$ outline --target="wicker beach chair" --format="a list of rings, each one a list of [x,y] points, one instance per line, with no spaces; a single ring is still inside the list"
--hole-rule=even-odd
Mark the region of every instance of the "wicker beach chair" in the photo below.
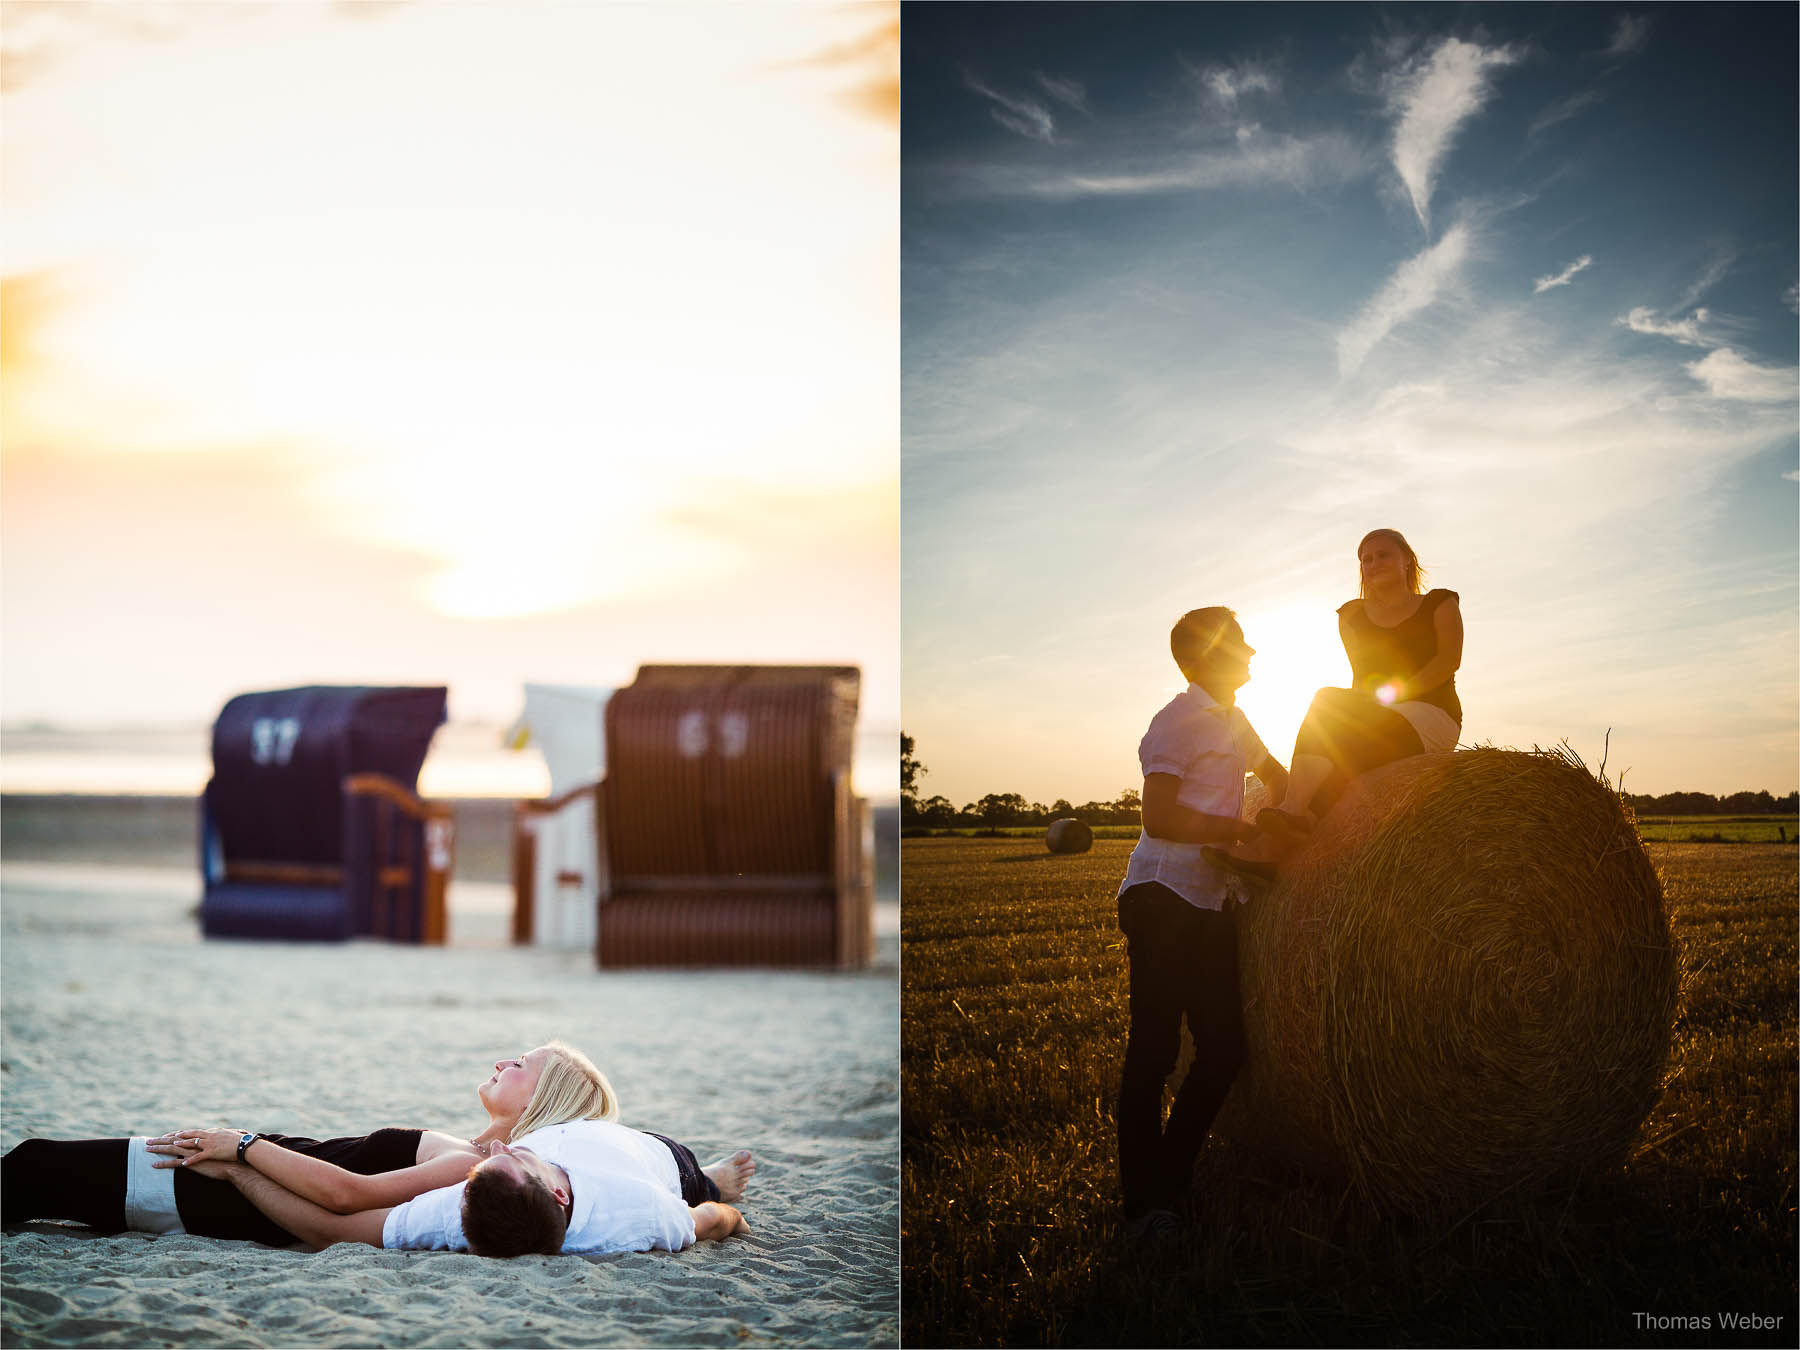
[[[591,948],[597,939],[597,908],[604,882],[599,809],[600,782],[605,770],[604,709],[612,692],[609,688],[527,683],[524,712],[506,735],[513,749],[533,745],[542,753],[551,778],[548,798],[519,800],[514,807],[511,856],[514,896],[511,935],[516,944],[582,949]]]
[[[598,964],[603,968],[651,965],[775,965],[860,966],[873,956],[872,828],[867,803],[851,792],[850,767],[860,676],[854,667],[778,666],[643,666],[633,684],[617,691],[606,707],[607,780],[600,794],[607,889],[599,907]]]
[[[455,839],[450,807],[418,798],[415,783],[433,734],[446,717],[445,688],[311,687],[243,694],[227,702],[213,728],[213,773],[201,800],[202,932],[207,936],[337,941],[366,934],[406,942],[440,943],[446,939],[445,895]]]

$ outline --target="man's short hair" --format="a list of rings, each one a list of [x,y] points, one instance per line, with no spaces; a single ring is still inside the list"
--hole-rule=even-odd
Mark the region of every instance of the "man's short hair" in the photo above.
[[[473,1168],[464,1189],[461,1214],[464,1233],[474,1254],[506,1258],[533,1253],[551,1255],[560,1253],[567,1227],[567,1214],[550,1189],[538,1178],[509,1175],[491,1168]]]
[[[1190,676],[1204,667],[1213,648],[1228,631],[1237,626],[1235,613],[1227,607],[1216,606],[1192,610],[1182,616],[1172,628],[1170,638],[1171,653],[1183,673]]]

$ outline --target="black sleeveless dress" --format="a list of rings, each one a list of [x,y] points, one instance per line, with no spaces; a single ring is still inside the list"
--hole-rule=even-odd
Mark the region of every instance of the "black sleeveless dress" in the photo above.
[[[1392,628],[1382,628],[1369,620],[1362,600],[1351,601],[1340,608],[1341,634],[1351,663],[1353,688],[1372,695],[1381,686],[1396,678],[1411,678],[1437,655],[1438,643],[1433,614],[1446,601],[1458,600],[1457,592],[1439,588],[1427,592],[1413,616]],[[1411,700],[1428,703],[1448,713],[1461,726],[1462,712],[1453,675],[1434,688],[1413,694]]]

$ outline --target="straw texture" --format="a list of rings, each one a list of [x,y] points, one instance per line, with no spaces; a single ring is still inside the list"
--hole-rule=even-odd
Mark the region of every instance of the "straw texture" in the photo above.
[[[1480,749],[1415,757],[1360,779],[1287,865],[1275,887],[1239,912],[1239,959],[1246,1014],[1247,1062],[1219,1124],[1223,1133],[1327,1177],[1347,1180],[1375,1204],[1396,1210],[1472,1202],[1619,1163],[1659,1093],[1678,985],[1660,883],[1618,798],[1570,753]]]

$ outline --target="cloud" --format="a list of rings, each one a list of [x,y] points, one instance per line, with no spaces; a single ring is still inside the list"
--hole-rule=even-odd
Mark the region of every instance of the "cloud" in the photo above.
[[[1309,139],[1269,133],[1254,125],[1238,128],[1234,148],[1141,160],[1127,168],[1096,167],[1090,170],[1046,175],[1033,169],[1005,170],[986,168],[969,176],[980,192],[1004,195],[1028,195],[1054,199],[1130,196],[1278,184],[1298,189],[1348,180],[1367,171],[1365,154],[1344,135],[1333,133]]]
[[[1622,13],[1616,19],[1610,40],[1602,55],[1611,58],[1622,58],[1634,55],[1647,45],[1652,23],[1650,16]]]
[[[1677,313],[1691,306],[1726,275],[1735,259],[1729,252],[1721,252],[1711,260],[1698,278],[1685,290],[1672,307]]]
[[[1593,261],[1591,255],[1584,254],[1559,273],[1538,278],[1534,285],[1534,293],[1539,294],[1554,288],[1568,285],[1575,275],[1589,267]]]
[[[1793,312],[1800,315],[1800,282],[1789,286],[1782,296],[1784,304]]]
[[[1189,66],[1190,74],[1200,85],[1209,102],[1226,109],[1234,108],[1240,98],[1253,93],[1276,94],[1280,87],[1279,77],[1269,66],[1248,60],[1228,65]]]
[[[1392,148],[1393,163],[1403,181],[1422,226],[1429,228],[1428,210],[1437,171],[1459,127],[1485,104],[1491,93],[1490,72],[1518,60],[1512,47],[1487,48],[1455,38],[1446,39],[1424,61],[1391,76],[1388,83],[1389,102],[1398,117]]]
[[[1071,78],[1048,75],[1040,71],[1035,74],[1040,85],[1052,98],[1085,115],[1089,112],[1087,105],[1085,88],[1081,83]]]
[[[851,75],[856,80],[840,97],[855,110],[887,125],[899,125],[899,16],[882,17],[891,7],[869,7],[877,21],[857,37],[827,46],[803,58],[781,64],[777,69],[804,67],[822,68]]]
[[[1598,90],[1585,90],[1551,104],[1532,121],[1527,130],[1528,136],[1535,136],[1561,122],[1573,117],[1601,100],[1602,96]]]
[[[1008,96],[990,87],[974,76],[965,72],[963,81],[967,87],[998,104],[989,111],[999,124],[1024,137],[1051,144],[1055,139],[1054,119],[1049,109],[1037,100],[1023,96]]]
[[[1710,312],[1704,308],[1698,309],[1688,318],[1677,320],[1660,320],[1649,307],[1635,307],[1625,315],[1618,318],[1614,323],[1626,326],[1633,331],[1649,335],[1663,336],[1688,345],[1709,347],[1718,345],[1716,340],[1703,333],[1700,326],[1710,319]]]
[[[1471,240],[1468,226],[1460,223],[1448,229],[1436,244],[1401,264],[1381,290],[1336,338],[1340,374],[1351,374],[1394,327],[1431,304],[1445,284],[1452,279],[1468,255]]]
[[[1762,366],[1746,359],[1730,348],[1720,347],[1701,359],[1686,366],[1688,373],[1707,386],[1714,398],[1756,403],[1772,403],[1790,401],[1796,398],[1800,370]]]

